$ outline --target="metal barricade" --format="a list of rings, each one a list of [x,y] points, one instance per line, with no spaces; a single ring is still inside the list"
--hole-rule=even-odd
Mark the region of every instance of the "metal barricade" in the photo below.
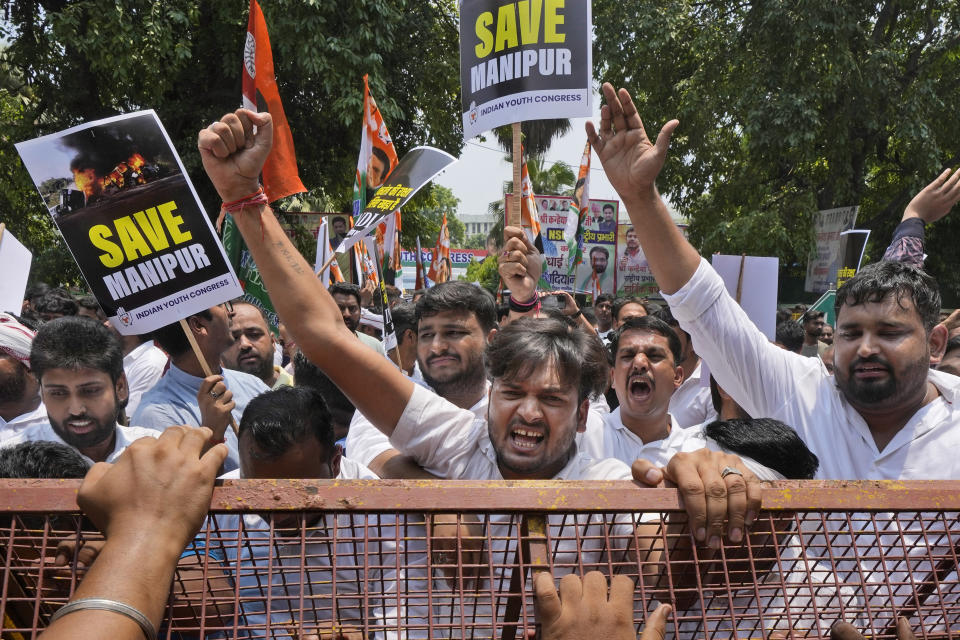
[[[838,619],[854,623],[868,637],[895,637],[896,616],[907,616],[919,637],[946,637],[960,633],[960,606],[957,561],[960,538],[960,482],[777,482],[764,485],[764,509],[742,545],[725,542],[715,551],[693,543],[674,489],[646,489],[629,482],[313,481],[226,481],[215,490],[210,515],[182,558],[172,588],[161,638],[492,638],[507,640],[536,634],[532,576],[547,569],[556,577],[595,570],[635,579],[634,617],[639,628],[658,600],[675,605],[666,634],[679,638],[761,638],[778,629],[799,637],[825,637]],[[98,539],[97,531],[76,511],[76,481],[0,481],[0,541],[4,578],[0,596],[5,638],[33,638],[71,594],[84,573],[73,550]],[[75,558],[64,567],[53,565],[56,548],[66,541]]]

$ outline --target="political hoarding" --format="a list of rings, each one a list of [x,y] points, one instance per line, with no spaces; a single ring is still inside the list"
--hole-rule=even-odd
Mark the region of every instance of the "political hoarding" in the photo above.
[[[618,235],[616,269],[617,277],[617,297],[649,297],[659,295],[659,288],[650,269],[640,244],[638,235],[632,223],[618,224]]]
[[[430,147],[423,146],[414,148],[405,155],[391,172],[387,178],[373,193],[373,197],[369,199],[363,211],[356,218],[353,226],[335,249],[338,254],[344,252],[369,233],[395,211],[400,208],[441,171],[457,160],[455,157],[441,150]]]
[[[807,292],[820,293],[835,288],[837,273],[841,266],[842,250],[846,244],[845,239],[841,237],[842,233],[855,227],[859,206],[850,206],[819,211],[815,220],[816,245],[808,260],[805,287]]]
[[[142,111],[84,124],[54,134],[19,143],[17,149],[55,223],[98,302],[119,332],[125,335],[144,334],[241,295],[242,290],[167,133],[153,111]]]
[[[545,266],[542,278],[552,289],[594,295],[601,293],[613,293],[615,284],[616,224],[619,203],[615,200],[589,200],[582,231],[584,261],[571,272],[570,265],[570,244],[566,241],[565,230],[570,216],[576,218],[579,214],[570,197],[536,195],[536,201],[544,250]],[[512,194],[506,194],[507,203]]]
[[[460,4],[460,65],[464,140],[469,139],[495,127],[520,121],[553,118],[588,117],[592,114],[592,77],[591,0],[518,0],[510,3],[499,0],[463,0]]]

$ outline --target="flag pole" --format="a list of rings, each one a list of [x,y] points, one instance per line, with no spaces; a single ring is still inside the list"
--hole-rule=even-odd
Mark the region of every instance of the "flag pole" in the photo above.
[[[181,327],[185,334],[206,378],[213,375],[209,365],[191,331],[186,319],[184,318],[179,321]],[[238,435],[238,426],[231,412],[230,417],[230,425],[236,435]]]
[[[387,336],[387,317],[389,314],[389,306],[381,267],[382,257],[378,244],[374,242],[375,269],[377,274],[378,282],[378,288],[381,298],[381,303],[382,309],[381,314],[384,321],[384,340]],[[397,366],[403,371],[403,364],[400,356],[399,347],[399,339],[394,331],[395,339],[396,343],[389,353]]]
[[[507,226],[521,227],[521,199],[522,195],[521,172],[522,161],[521,154],[521,144],[522,140],[521,123],[517,122],[512,124],[512,135],[513,183],[513,193],[509,210],[505,212],[506,216]],[[503,240],[506,241],[506,235]]]

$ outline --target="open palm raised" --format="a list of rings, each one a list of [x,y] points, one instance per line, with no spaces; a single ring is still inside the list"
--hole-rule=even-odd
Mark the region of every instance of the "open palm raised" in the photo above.
[[[602,108],[599,135],[593,123],[588,121],[586,127],[588,139],[600,158],[604,170],[612,185],[625,201],[633,195],[652,189],[665,160],[672,133],[679,124],[679,120],[671,120],[663,126],[655,144],[648,138],[638,112],[627,90],[622,88],[617,93],[610,83],[603,83],[602,90],[606,103]]]

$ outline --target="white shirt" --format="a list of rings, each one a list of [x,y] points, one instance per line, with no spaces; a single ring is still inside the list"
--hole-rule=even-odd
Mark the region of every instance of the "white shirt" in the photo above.
[[[0,442],[12,437],[32,426],[46,424],[48,421],[45,405],[41,401],[36,409],[27,413],[19,415],[8,421],[0,417]]]
[[[584,454],[594,459],[615,458],[630,466],[636,460],[642,458],[660,467],[665,467],[671,458],[677,453],[684,450],[684,444],[692,438],[700,436],[701,429],[699,425],[685,429],[680,427],[676,419],[671,415],[671,425],[670,432],[665,438],[646,443],[622,423],[621,406],[616,409],[607,414],[600,429],[588,429],[581,437],[578,446]]]
[[[396,629],[398,610],[397,577],[397,557],[395,522],[393,515],[327,514],[307,529],[303,545],[298,534],[287,538],[275,530],[271,539],[270,523],[253,512],[241,516],[237,514],[217,514],[210,519],[197,538],[196,547],[210,548],[212,556],[224,556],[229,577],[236,582],[241,601],[240,624],[250,628],[251,635],[262,634],[267,624],[266,607],[269,598],[271,612],[269,638],[296,638],[290,631],[302,629],[307,634],[318,628],[329,628],[333,607],[337,610],[336,620],[345,625],[360,627],[366,622],[372,627],[382,627],[373,633],[375,638],[397,638],[396,631],[384,632],[383,627]],[[356,461],[342,456],[337,480],[376,479],[375,475]],[[240,479],[240,469],[221,475],[223,479]],[[425,612],[410,612],[423,618]],[[363,596],[368,600],[365,614]],[[424,536],[423,529],[413,535]]]
[[[768,341],[726,291],[722,280],[704,259],[688,283],[673,295],[664,295],[681,327],[691,335],[695,350],[707,364],[719,385],[751,415],[775,418],[794,428],[801,438],[820,460],[819,479],[960,479],[960,402],[960,378],[931,369],[927,378],[940,390],[941,397],[918,410],[881,453],[878,449],[866,422],[846,400],[818,358],[809,358],[780,349]]]
[[[139,404],[141,396],[158,382],[162,376],[169,357],[160,349],[154,345],[153,340],[148,340],[135,348],[123,358],[123,365],[129,389],[129,399],[125,409],[128,416],[132,416]]]
[[[675,391],[671,398],[668,410],[679,425],[687,427],[717,420],[717,412],[714,408],[709,385],[702,385],[702,363],[699,361],[693,372],[686,375],[684,381]]]
[[[390,439],[391,444],[404,454],[412,456],[422,467],[436,470],[446,479],[502,480],[493,445],[489,438],[486,420],[477,418],[472,412],[458,407],[425,388],[416,386]],[[609,562],[622,561],[636,522],[630,514],[622,514],[608,519],[592,514],[548,515],[555,578],[573,571],[608,570]],[[630,467],[615,459],[595,460],[578,451],[553,479],[560,480],[632,480]],[[434,605],[435,619],[442,624],[454,624],[451,634],[458,638],[457,622],[462,611],[471,624],[491,625],[494,619],[492,607],[486,599],[466,598],[461,602],[454,598],[448,604]],[[519,515],[491,514],[488,520],[490,546],[488,552],[492,558],[505,558],[507,563],[512,562],[516,552],[516,535]],[[503,594],[509,590],[510,570],[500,568],[494,572],[495,590]],[[502,622],[506,598],[500,598],[495,618]],[[490,582],[489,577],[483,581],[478,593],[489,592]]]
[[[369,465],[377,457],[386,451],[394,449],[388,437],[376,427],[359,411],[355,411],[347,435],[345,446],[348,455],[364,465]],[[485,381],[483,395],[469,410],[476,418],[486,420],[488,401],[489,382]],[[439,475],[434,470],[427,468],[426,471]],[[417,375],[418,370],[414,369]]]
[[[158,438],[161,432],[141,427],[128,427],[116,424],[116,439],[113,451],[106,457],[105,462],[114,463],[125,449],[136,440],[145,437]],[[0,443],[2,447],[12,446],[29,441],[46,441],[66,444],[53,429],[49,422],[37,424]],[[82,457],[92,465],[94,461],[81,453]]]

